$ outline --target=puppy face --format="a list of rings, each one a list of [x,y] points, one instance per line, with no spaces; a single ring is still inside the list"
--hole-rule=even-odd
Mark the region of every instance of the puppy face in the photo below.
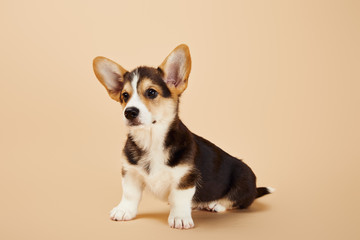
[[[104,57],[98,57],[94,59],[94,72],[101,84],[105,87],[109,94],[114,100],[119,101],[123,109],[123,116],[126,124],[130,127],[147,127],[152,125],[170,121],[174,117],[177,112],[178,106],[178,99],[187,86],[187,82],[191,67],[191,60],[189,50],[186,45],[180,45],[172,51],[169,55],[158,68],[145,67],[141,67],[129,72],[116,63]]]
[[[125,75],[125,83],[120,95],[120,102],[123,108],[123,114],[126,124],[131,127],[141,126],[149,126],[153,124],[158,124],[164,121],[168,118],[175,115],[176,111],[176,96],[173,96],[163,79],[163,75],[161,70],[147,67],[141,67]]]

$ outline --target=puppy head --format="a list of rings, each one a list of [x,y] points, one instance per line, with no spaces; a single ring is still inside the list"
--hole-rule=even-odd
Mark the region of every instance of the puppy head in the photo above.
[[[106,89],[111,98],[120,103],[123,109],[123,114],[126,124],[131,127],[144,127],[171,121],[177,113],[178,109],[178,100],[183,91],[186,89],[191,68],[191,59],[189,50],[186,45],[180,45],[173,50],[158,68],[146,67],[139,67],[130,72],[111,60],[103,57],[98,57],[94,59],[93,65],[95,74],[99,81]]]

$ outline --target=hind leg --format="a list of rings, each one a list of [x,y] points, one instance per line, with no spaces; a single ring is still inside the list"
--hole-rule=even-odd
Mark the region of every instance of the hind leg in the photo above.
[[[231,205],[229,201],[221,200],[217,200],[219,201],[215,201],[203,203],[199,203],[192,207],[199,209],[200,210],[204,210],[212,212],[216,212],[221,213],[219,212],[224,212],[228,209],[231,209],[232,207],[232,202]]]
[[[231,188],[227,194],[226,198],[233,203],[233,207],[236,208],[244,209],[250,206],[254,200],[257,194],[256,183],[256,178],[254,174],[248,166],[244,165],[243,167],[234,173],[233,180]]]

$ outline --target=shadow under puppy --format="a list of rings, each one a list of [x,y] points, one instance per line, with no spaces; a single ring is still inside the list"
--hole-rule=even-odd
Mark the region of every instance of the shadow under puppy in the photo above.
[[[192,207],[217,212],[235,208],[246,208],[258,197],[272,192],[272,188],[256,188],[256,176],[249,167],[242,161],[231,156],[207,140],[191,132],[181,121],[178,114],[180,96],[187,87],[191,66],[191,59],[189,50],[186,45],[178,45],[167,57],[158,68],[146,67],[139,67],[130,72],[111,60],[103,57],[95,58],[93,64],[95,75],[108,92],[111,98],[119,102],[122,107],[125,122],[128,127],[128,136],[123,151],[123,164],[122,177],[123,195],[120,203],[111,212],[111,220],[132,220],[136,215],[143,190],[146,186],[154,195],[170,203],[171,208],[168,222],[171,228],[186,229],[195,227],[191,216]]]

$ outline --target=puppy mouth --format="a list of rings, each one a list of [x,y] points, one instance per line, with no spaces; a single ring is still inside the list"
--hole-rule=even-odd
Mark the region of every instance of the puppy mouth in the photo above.
[[[132,126],[139,126],[143,124],[137,119],[132,119],[134,120],[128,121],[128,126],[134,127]]]
[[[129,121],[127,121],[127,125],[130,127],[133,127],[145,125],[143,123],[136,119]],[[157,122],[158,121],[154,120],[153,119],[152,124],[156,124]]]

